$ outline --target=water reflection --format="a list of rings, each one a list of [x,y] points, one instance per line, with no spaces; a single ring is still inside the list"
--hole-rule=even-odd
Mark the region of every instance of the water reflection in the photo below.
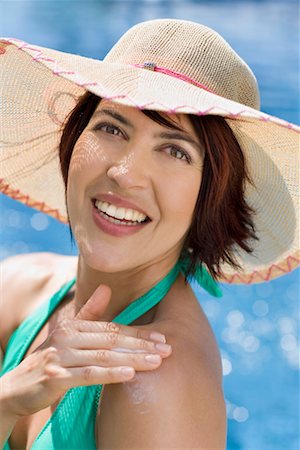
[[[259,317],[262,317],[268,314],[269,310],[269,308],[267,302],[263,300],[257,300],[253,305],[252,310],[255,315]]]
[[[30,223],[33,229],[37,231],[47,230],[45,229],[47,229],[49,225],[49,221],[47,216],[44,214],[40,213],[37,213],[33,214],[30,220]]]
[[[245,321],[244,316],[241,311],[235,310],[229,313],[226,318],[227,323],[232,327],[237,328],[242,326]]]
[[[248,420],[249,416],[249,412],[247,408],[242,406],[238,406],[232,403],[228,402],[226,404],[227,417],[238,422],[244,422]]]

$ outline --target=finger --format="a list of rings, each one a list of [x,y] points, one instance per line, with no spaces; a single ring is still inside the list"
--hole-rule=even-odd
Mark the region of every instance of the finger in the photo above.
[[[62,379],[63,384],[70,387],[83,386],[98,384],[111,384],[124,382],[129,380],[133,378],[135,374],[135,370],[131,367],[126,366],[118,367],[114,367],[106,368],[94,366],[88,366],[82,367],[69,368],[64,371],[63,380]]]
[[[83,306],[75,317],[75,320],[84,320],[95,321],[99,320],[104,313],[109,303],[111,296],[111,289],[106,285],[100,285],[94,292],[87,302]]]
[[[150,340],[165,343],[166,339],[164,335],[158,332],[149,329],[145,329],[129,326],[123,325],[113,322],[92,321],[86,320],[76,320],[74,323],[74,329],[81,332],[110,332],[120,334],[137,338]]]
[[[141,371],[152,370],[160,366],[162,362],[162,358],[160,354],[138,353],[132,352],[128,353],[106,350],[73,350],[71,351],[67,351],[63,359],[63,364],[65,368],[71,367],[94,366],[109,367],[128,366],[132,367],[137,371]]]
[[[142,339],[138,339],[130,336],[126,336],[115,333],[78,333],[80,334],[73,335],[71,345],[74,349],[92,350],[97,349],[105,349],[123,351],[130,350],[147,352],[152,353],[158,353],[163,355],[167,355],[171,353],[171,346],[167,344],[159,342],[154,342]]]

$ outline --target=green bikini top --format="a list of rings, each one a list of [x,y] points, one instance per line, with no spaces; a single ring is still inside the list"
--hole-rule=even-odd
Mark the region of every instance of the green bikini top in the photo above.
[[[96,450],[95,431],[95,424],[102,385],[93,385],[73,388],[67,391],[50,418],[42,429],[32,445],[31,450],[44,449],[50,450],[55,449],[73,450],[90,449]],[[31,343],[42,327],[76,281],[74,279],[66,284],[45,303],[23,321],[10,337],[7,347],[0,376],[15,368],[22,360]],[[178,262],[168,274],[149,291],[129,305],[112,321],[127,325],[131,323],[144,314],[161,301],[168,292],[181,270],[185,275],[187,266],[182,262]],[[199,268],[194,277],[199,284],[212,295],[218,297],[222,296],[221,290],[205,269]],[[3,450],[10,450],[8,440],[5,445]]]

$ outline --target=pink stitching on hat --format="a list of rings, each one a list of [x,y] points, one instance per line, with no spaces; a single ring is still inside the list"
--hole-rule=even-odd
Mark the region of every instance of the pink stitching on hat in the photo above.
[[[58,75],[59,76],[63,74],[66,75],[75,75],[76,73],[72,71],[53,71],[54,76],[55,75]]]
[[[36,56],[38,57],[33,58],[34,60],[39,61],[44,61],[51,62],[55,63],[55,60],[51,58],[47,58],[40,56]]]
[[[0,55],[5,54],[6,52],[6,47],[10,45],[13,45],[7,40],[2,40],[0,43]]]
[[[29,46],[29,45],[24,42],[19,48],[21,49],[26,48],[28,50],[29,50],[40,53],[42,54],[41,50],[34,47]]]
[[[258,270],[254,270],[251,274],[247,275],[242,275],[238,273],[236,273],[230,276],[225,276],[221,278],[225,280],[230,284],[232,284],[234,279],[239,278],[242,283],[251,284],[256,275],[260,277],[262,281],[268,281],[273,278],[272,277],[272,272],[276,269],[277,269],[286,274],[287,273],[291,272],[293,269],[291,262],[291,261],[295,261],[299,266],[300,262],[300,259],[294,256],[288,256],[285,261],[287,263],[288,269],[286,269],[277,264],[273,264],[268,268],[266,277],[265,275],[264,277]]]
[[[88,82],[86,83],[82,83],[78,85],[82,87],[91,86],[95,86],[99,83],[95,82]]]
[[[0,178],[0,192],[26,205],[34,208],[40,211],[45,213],[63,223],[68,223],[66,218],[60,214],[59,210],[51,208],[43,202],[38,202],[31,199],[29,195],[25,195],[20,192],[21,191],[10,188],[9,184],[4,184],[4,180]]]

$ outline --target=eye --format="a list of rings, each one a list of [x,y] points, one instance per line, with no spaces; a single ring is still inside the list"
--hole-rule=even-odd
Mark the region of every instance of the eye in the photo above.
[[[116,136],[123,135],[122,131],[117,127],[112,124],[108,123],[100,123],[96,125],[95,124],[94,131],[101,131],[107,134],[113,135]]]
[[[185,161],[188,163],[191,163],[191,158],[189,154],[187,152],[180,148],[175,146],[169,146],[164,148],[171,151],[169,151],[170,154],[173,158]]]

